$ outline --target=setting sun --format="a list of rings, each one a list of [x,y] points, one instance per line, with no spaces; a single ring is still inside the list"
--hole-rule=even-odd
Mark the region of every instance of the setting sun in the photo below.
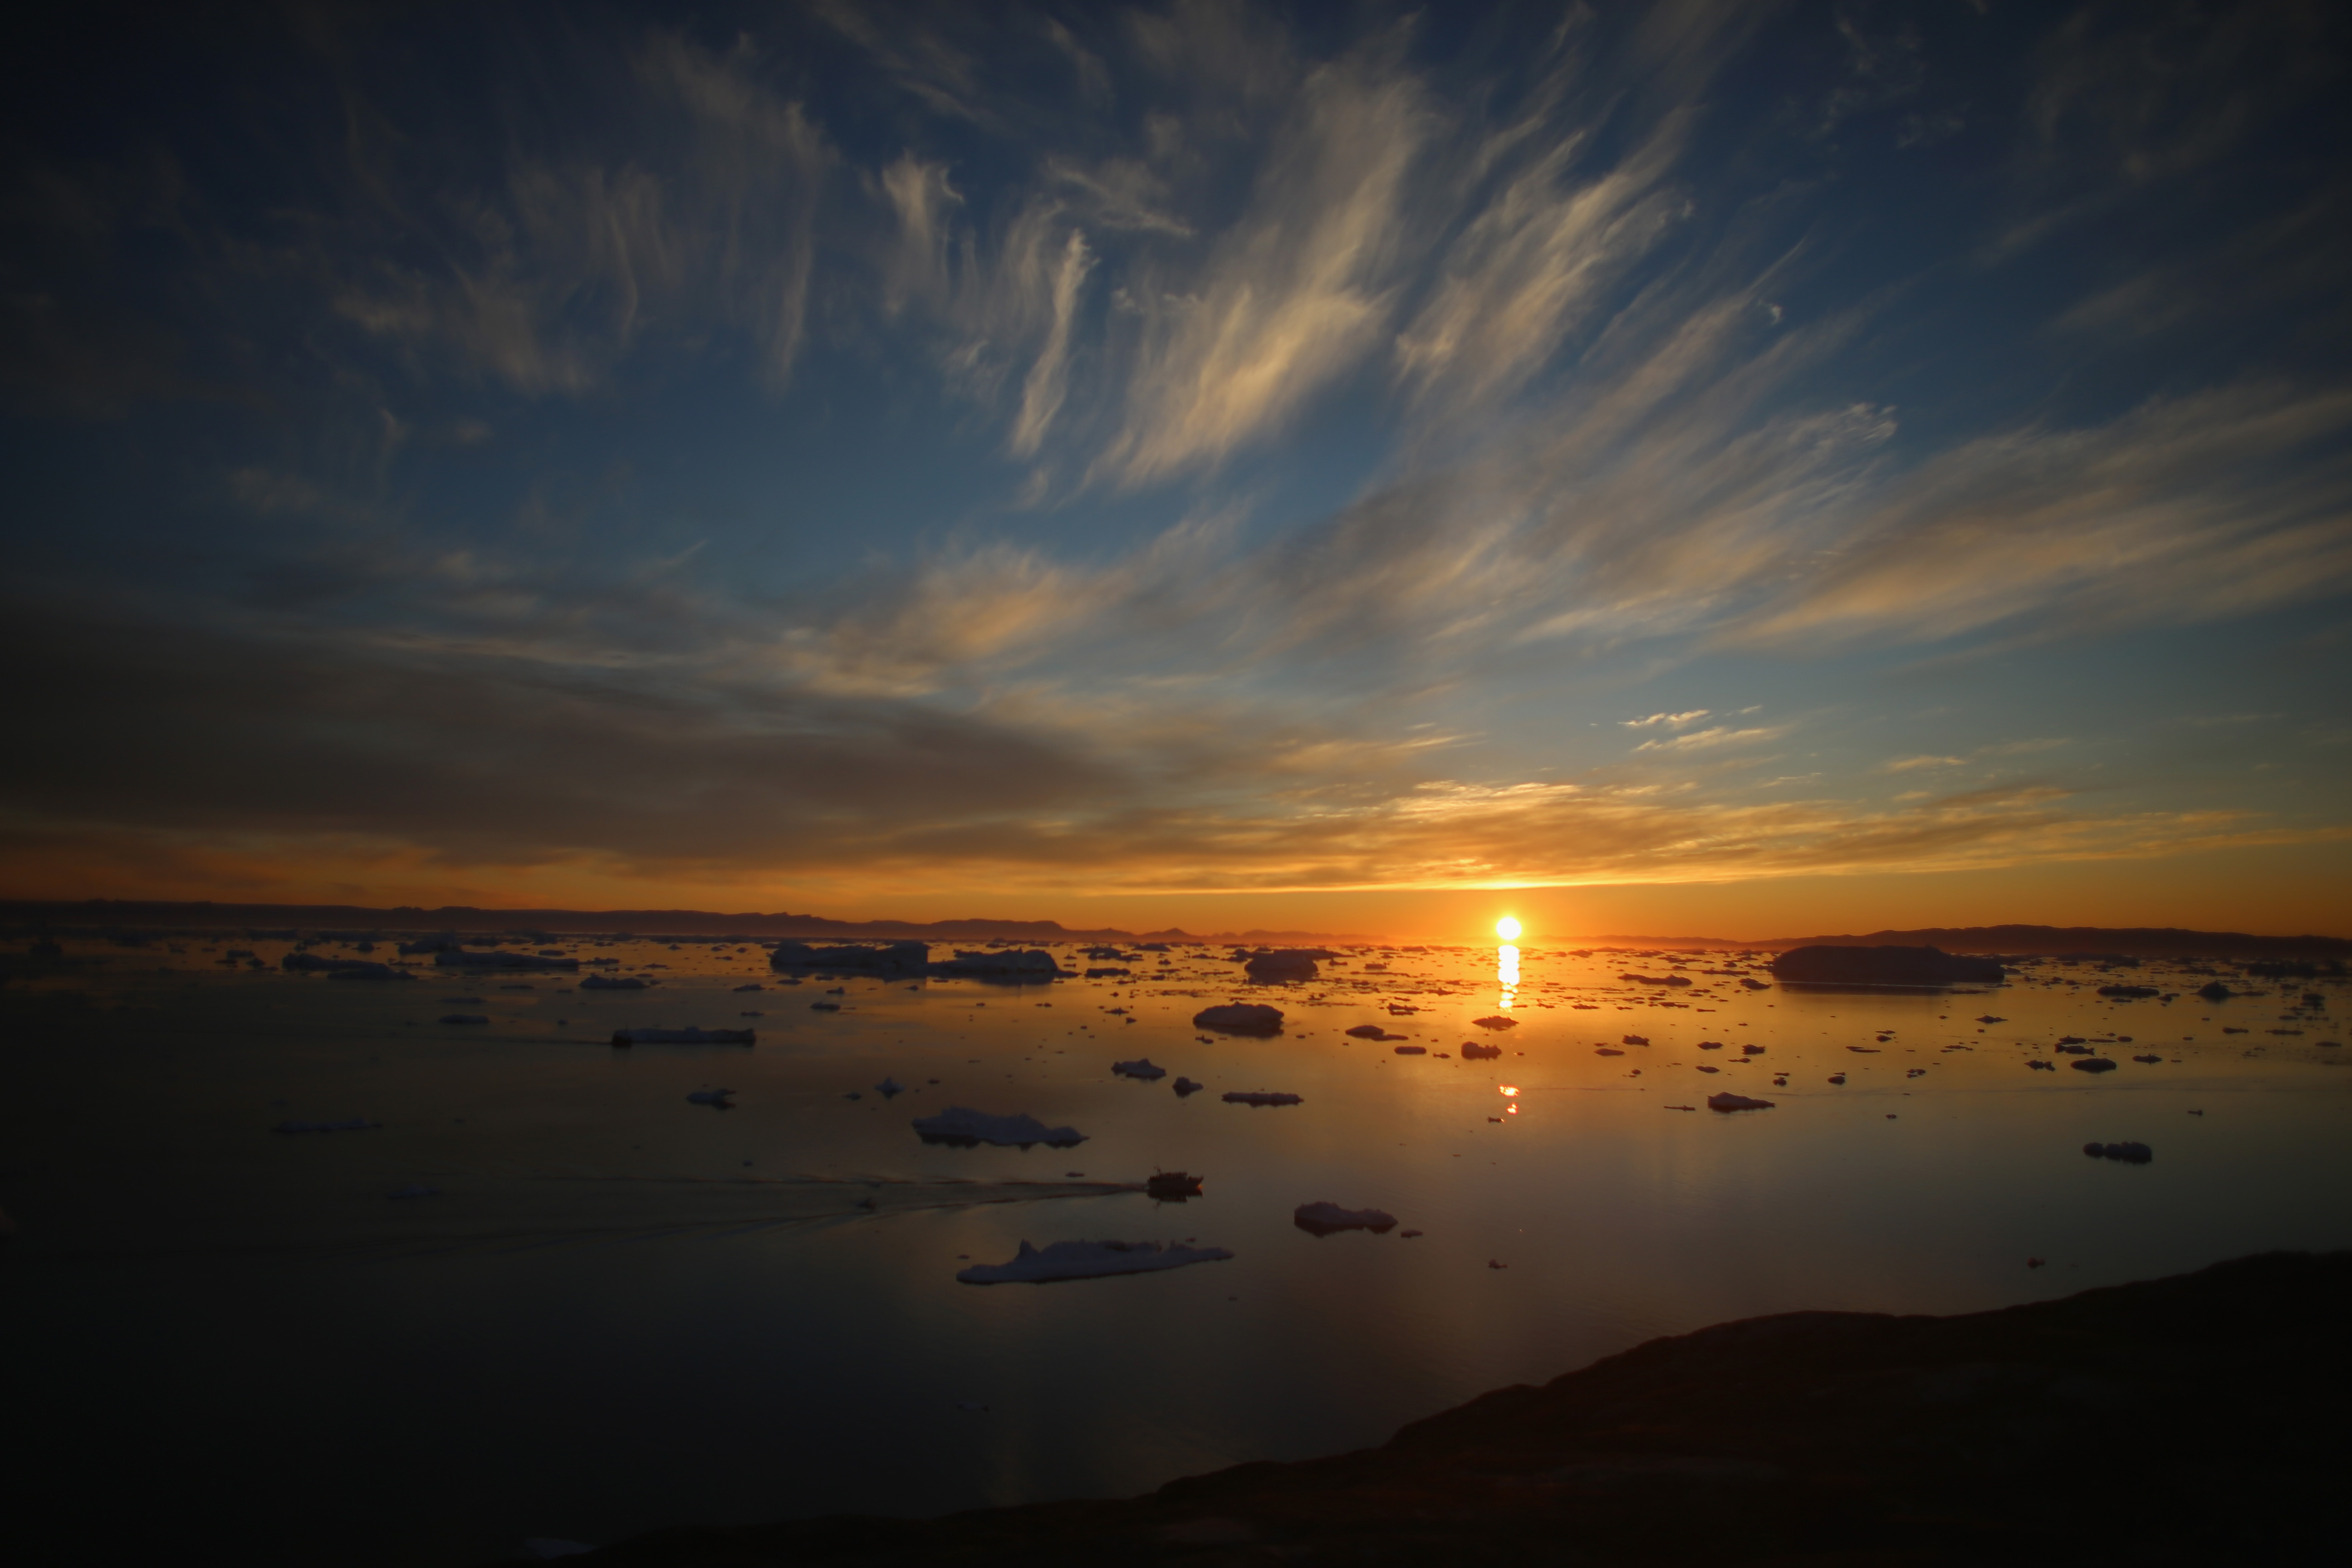
[[[1504,942],[1516,941],[1521,933],[1522,928],[1521,923],[1514,917],[1507,916],[1497,921],[1495,928],[1496,935]]]

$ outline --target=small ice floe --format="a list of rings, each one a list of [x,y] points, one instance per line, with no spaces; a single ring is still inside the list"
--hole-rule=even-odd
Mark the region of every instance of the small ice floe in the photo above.
[[[1262,1004],[1228,1004],[1208,1007],[1195,1014],[1192,1021],[1194,1026],[1235,1035],[1272,1036],[1281,1032],[1285,1016],[1280,1009]]]
[[[1297,1227],[1319,1237],[1353,1229],[1361,1229],[1382,1235],[1397,1225],[1395,1216],[1377,1208],[1360,1210],[1345,1209],[1327,1200],[1300,1205],[1294,1212],[1294,1223]]]
[[[2131,1059],[2138,1063],[2148,1065],[2158,1065],[2164,1060],[2160,1056],[2153,1053],[2134,1055]]]
[[[2113,1142],[2105,1143],[2094,1142],[2083,1145],[2083,1152],[2087,1156],[2138,1164],[2149,1163],[2152,1160],[2152,1150],[2148,1145],[2135,1142]]]
[[[1183,1076],[1179,1076],[1172,1087],[1174,1093],[1181,1097],[1188,1097],[1203,1089],[1205,1085]]]
[[[1499,1270],[1507,1268],[1508,1265],[1497,1260],[1490,1259],[1486,1266],[1491,1269]]]
[[[1719,1073],[1721,1069],[1712,1065],[1700,1065],[1695,1069],[1702,1073],[1713,1075]]]
[[[1669,1105],[1662,1108],[1671,1110],[1679,1111],[1696,1111],[1696,1107],[1689,1105]]]
[[[545,1561],[590,1553],[596,1550],[593,1546],[575,1541],[553,1538],[530,1538],[523,1542],[524,1552],[534,1560]]]
[[[1343,1032],[1349,1037],[1374,1041],[1382,1041],[1409,1037],[1404,1036],[1389,1034],[1382,1026],[1373,1024],[1366,1024],[1350,1027]]]
[[[1833,1085],[1843,1085],[1847,1080],[1847,1075],[1842,1071],[1829,1076],[1827,1081]]]
[[[1466,1059],[1480,1059],[1499,1058],[1503,1054],[1501,1047],[1486,1046],[1475,1041],[1465,1041],[1460,1047],[1462,1056]]]
[[[1708,1041],[1703,1040],[1696,1043],[1696,1048],[1703,1051],[1724,1049],[1725,1043],[1720,1041]]]
[[[1997,1016],[1984,1015],[1978,1017],[1974,1021],[1983,1025],[1994,1025],[2008,1021],[2004,1018]]]
[[[886,1079],[875,1086],[875,1090],[887,1100],[900,1093],[907,1092],[907,1086],[898,1083],[893,1076],[886,1076]]]
[[[1426,1054],[1426,1047],[1416,1045],[1402,1045],[1394,1047],[1394,1054],[1402,1056],[1422,1055]]]
[[[1517,1020],[1499,1014],[1472,1020],[1474,1026],[1490,1029],[1506,1029],[1517,1026]]]
[[[1295,1093],[1259,1091],[1230,1091],[1222,1096],[1223,1102],[1256,1106],[1284,1106],[1302,1103],[1302,1097]]]
[[[1765,1054],[1768,1047],[1752,1043],[1742,1045],[1742,1056],[1750,1057]]]
[[[982,1143],[1026,1149],[1040,1142],[1049,1147],[1070,1147],[1086,1141],[1085,1136],[1070,1127],[1048,1128],[1029,1115],[997,1116],[961,1107],[952,1107],[940,1114],[913,1120],[912,1125],[925,1142],[967,1147]]]
[[[810,1004],[811,1010],[832,1012],[841,1011],[841,1003],[821,999]]]
[[[281,1133],[320,1133],[379,1129],[381,1124],[362,1116],[337,1121],[307,1121],[289,1120],[277,1124],[272,1130]]]
[[[1134,1060],[1115,1062],[1111,1069],[1113,1074],[1146,1081],[1156,1081],[1166,1076],[1166,1069],[1156,1066],[1147,1058]]]
[[[421,1184],[411,1184],[391,1191],[386,1194],[389,1199],[397,1200],[418,1199],[440,1194],[439,1189]]]
[[[485,1026],[490,1021],[486,1016],[452,1013],[436,1018],[436,1023],[446,1026]]]
[[[729,1088],[707,1088],[690,1092],[686,1098],[689,1103],[708,1105],[721,1110],[733,1109],[732,1097],[736,1091]]]
[[[616,1030],[609,1042],[616,1047],[642,1044],[709,1044],[751,1046],[755,1043],[755,1031],[750,1028],[731,1029],[635,1027]]]
[[[1183,1202],[1192,1197],[1202,1196],[1202,1177],[1181,1172],[1157,1172],[1146,1180],[1143,1187],[1148,1196],[1161,1202]]]
[[[643,990],[657,983],[639,978],[610,977],[599,974],[589,974],[579,983],[579,990]]]
[[[738,993],[761,992],[766,988],[760,983],[750,983],[731,988]]]
[[[1621,1044],[1626,1046],[1648,1047],[1651,1043],[1649,1037],[1637,1035],[1628,1034],[1621,1037]]]
[[[1775,1108],[1775,1102],[1727,1092],[1709,1095],[1706,1103],[1711,1110],[1728,1112]]]
[[[2055,1071],[2055,1063],[2043,1059],[2029,1059],[2026,1065],[2030,1069]]]
[[[1595,1048],[1595,1054],[1601,1057],[1608,1057],[1612,1058],[1623,1056],[1625,1052],[1620,1048],[1608,1047],[1601,1047]]]
[[[979,1285],[1014,1282],[1042,1283],[1163,1270],[1198,1263],[1230,1259],[1234,1255],[1229,1249],[1139,1242],[1068,1240],[1053,1243],[1039,1250],[1024,1239],[1013,1259],[999,1265],[976,1265],[956,1273],[959,1282]]]
[[[1423,1236],[1424,1232],[1416,1228],[1408,1228],[1399,1232],[1399,1239],[1410,1239]]]
[[[1754,991],[1759,991],[1771,988],[1769,984],[1758,981],[1751,978],[1742,978],[1739,983],[1743,987]]]
[[[2095,1057],[2073,1059],[2068,1065],[2072,1069],[2091,1073],[2101,1073],[2116,1069],[2118,1064],[2111,1059]]]

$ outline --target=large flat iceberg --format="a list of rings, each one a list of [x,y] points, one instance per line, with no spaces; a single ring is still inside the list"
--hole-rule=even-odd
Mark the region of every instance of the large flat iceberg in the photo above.
[[[1028,1115],[997,1116],[961,1107],[953,1107],[937,1115],[914,1120],[912,1125],[925,1142],[969,1147],[980,1143],[1026,1148],[1040,1142],[1051,1147],[1070,1147],[1086,1141],[1085,1136],[1070,1127],[1048,1128]]]
[[[960,1282],[980,1285],[1013,1282],[1040,1283],[1163,1270],[1197,1263],[1231,1259],[1234,1255],[1229,1249],[1142,1242],[1069,1240],[1053,1243],[1040,1250],[1024,1240],[1014,1259],[997,1265],[975,1265],[956,1274]]]
[[[770,953],[771,969],[780,973],[803,968],[901,973],[920,973],[929,964],[929,944],[917,941],[899,941],[882,945],[838,945],[820,948],[798,942],[781,942]]]
[[[1285,1016],[1280,1010],[1269,1005],[1255,1004],[1229,1004],[1211,1006],[1197,1013],[1192,1019],[1193,1026],[1230,1034],[1273,1036],[1281,1032]]]

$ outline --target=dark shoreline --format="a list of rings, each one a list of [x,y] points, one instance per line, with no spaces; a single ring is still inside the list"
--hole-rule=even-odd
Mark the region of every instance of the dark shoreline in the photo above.
[[[744,1528],[673,1528],[614,1544],[577,1561],[646,1568],[750,1568],[756,1564],[1260,1563],[1916,1565],[2037,1562],[2178,1565],[2295,1562],[2336,1531],[2352,1431],[2343,1396],[2352,1389],[2352,1252],[2264,1255],[2055,1300],[1949,1318],[1816,1311],[1748,1320],[1651,1342],[1537,1387],[1507,1387],[1403,1428],[1385,1446],[1318,1460],[1241,1465],[1128,1500],[1042,1503],[912,1521],[840,1516]]]

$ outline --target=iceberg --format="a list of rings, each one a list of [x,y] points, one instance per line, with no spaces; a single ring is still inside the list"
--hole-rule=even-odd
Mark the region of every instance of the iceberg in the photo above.
[[[1366,1229],[1381,1235],[1397,1225],[1396,1216],[1376,1208],[1348,1210],[1325,1200],[1298,1205],[1294,1214],[1294,1223],[1299,1228],[1319,1237],[1350,1229]]]
[[[929,944],[917,941],[899,941],[882,945],[839,945],[821,948],[797,942],[782,942],[769,953],[772,971],[782,972],[797,969],[852,970],[913,973],[924,970],[929,963]]]
[[[1051,980],[1063,976],[1055,956],[1042,950],[1007,950],[958,951],[953,959],[930,963],[929,972],[935,975],[979,977],[1009,980]]]
[[[1114,1074],[1147,1081],[1155,1081],[1166,1076],[1166,1070],[1152,1063],[1147,1058],[1130,1061],[1115,1062],[1111,1069]]]
[[[1258,1106],[1284,1106],[1302,1103],[1302,1097],[1294,1093],[1261,1091],[1230,1091],[1222,1096],[1223,1102]]]
[[[1774,1108],[1776,1102],[1727,1092],[1709,1095],[1706,1103],[1711,1110],[1727,1112]]]
[[[1197,1263],[1231,1259],[1234,1255],[1229,1249],[1144,1242],[1064,1240],[1039,1249],[1024,1240],[1014,1258],[1001,1265],[974,1265],[955,1275],[960,1282],[979,1285],[1013,1282],[1041,1283],[1164,1270]]]
[[[481,968],[519,971],[577,971],[581,965],[576,958],[553,958],[502,951],[471,952],[459,949],[443,949],[435,954],[436,966],[459,968]]]
[[[1194,1015],[1192,1021],[1195,1027],[1208,1028],[1229,1034],[1271,1036],[1281,1032],[1285,1016],[1279,1008],[1259,1004],[1229,1004],[1208,1007]]]
[[[581,980],[579,990],[643,990],[656,983],[638,978],[616,978],[595,974],[591,974]]]
[[[1070,1147],[1086,1141],[1085,1136],[1070,1127],[1048,1128],[1028,1115],[997,1116],[961,1107],[953,1107],[934,1116],[915,1119],[911,1124],[925,1142],[968,1147],[982,1143],[1026,1148],[1040,1142],[1049,1147]]]
[[[750,1028],[724,1029],[637,1027],[615,1030],[609,1042],[615,1047],[626,1047],[637,1044],[717,1044],[751,1046],[755,1044],[755,1031]]]

